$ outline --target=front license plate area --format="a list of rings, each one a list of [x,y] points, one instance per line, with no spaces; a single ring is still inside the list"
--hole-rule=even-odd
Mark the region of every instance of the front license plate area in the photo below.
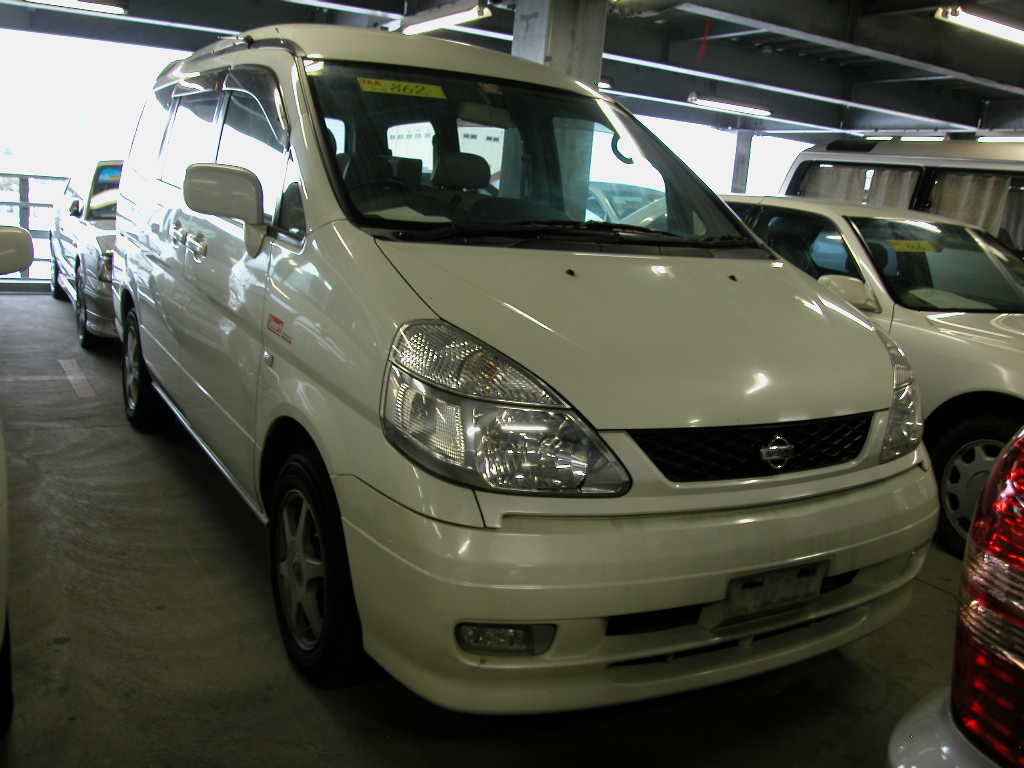
[[[827,565],[825,561],[785,569],[775,570],[738,578],[731,581],[728,588],[726,620],[743,620],[779,611],[819,597]]]

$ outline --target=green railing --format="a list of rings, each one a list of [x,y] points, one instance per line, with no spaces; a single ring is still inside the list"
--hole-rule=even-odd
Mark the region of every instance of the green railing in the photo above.
[[[31,174],[0,172],[0,225],[16,225],[28,230],[32,236],[34,248],[34,260],[28,269],[18,274],[0,277],[0,290],[24,289],[33,290],[41,288],[49,279],[51,256],[49,240],[55,205],[59,202],[67,181],[67,177]]]

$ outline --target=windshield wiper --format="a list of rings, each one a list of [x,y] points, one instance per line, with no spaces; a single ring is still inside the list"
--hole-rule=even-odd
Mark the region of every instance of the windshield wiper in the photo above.
[[[671,233],[636,225],[597,221],[584,222],[560,220],[537,220],[479,224],[444,224],[434,228],[396,231],[396,236],[404,239],[429,241],[457,238],[495,237],[521,239],[537,236],[565,235],[581,237],[604,235],[615,241],[639,244],[651,243],[660,244],[667,243],[705,247],[728,241],[727,247],[734,247],[740,243],[733,243],[733,236],[696,240],[691,240]],[[753,241],[740,237],[744,245],[755,245]]]
[[[722,236],[710,236],[693,239],[684,239],[684,244],[716,249],[750,247],[761,247],[759,243],[753,239],[742,235],[724,235]]]

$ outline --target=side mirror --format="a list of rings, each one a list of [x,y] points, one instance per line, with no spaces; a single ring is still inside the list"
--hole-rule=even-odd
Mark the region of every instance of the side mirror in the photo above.
[[[0,226],[0,274],[19,272],[27,270],[33,259],[33,244],[30,234],[22,228],[10,226]]]
[[[81,217],[82,213],[82,208],[80,199],[75,198],[71,203],[68,210],[69,215],[73,217]]]
[[[247,251],[251,256],[259,252],[267,231],[263,211],[263,193],[260,181],[251,171],[240,167],[213,163],[200,163],[189,166],[186,171],[183,187],[184,201],[188,207],[199,213],[240,220],[245,224],[245,242]]]
[[[880,305],[864,282],[857,278],[841,275],[824,275],[818,278],[818,283],[837,294],[855,307],[859,309],[871,312],[881,312]]]

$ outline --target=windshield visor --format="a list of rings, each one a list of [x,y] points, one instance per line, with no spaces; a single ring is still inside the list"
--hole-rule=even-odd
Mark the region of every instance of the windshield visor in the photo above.
[[[963,226],[942,223],[866,218],[858,217],[850,219],[865,243],[872,262],[893,299],[907,308],[929,311],[999,312],[1024,313],[1024,264],[1019,257]]]
[[[481,80],[471,76],[429,70],[307,61],[306,67],[319,108],[332,163],[340,187],[362,225],[415,232],[448,224],[495,225],[530,222],[621,223],[692,239],[746,236],[730,213],[690,171],[628,113],[608,101],[520,83]]]

